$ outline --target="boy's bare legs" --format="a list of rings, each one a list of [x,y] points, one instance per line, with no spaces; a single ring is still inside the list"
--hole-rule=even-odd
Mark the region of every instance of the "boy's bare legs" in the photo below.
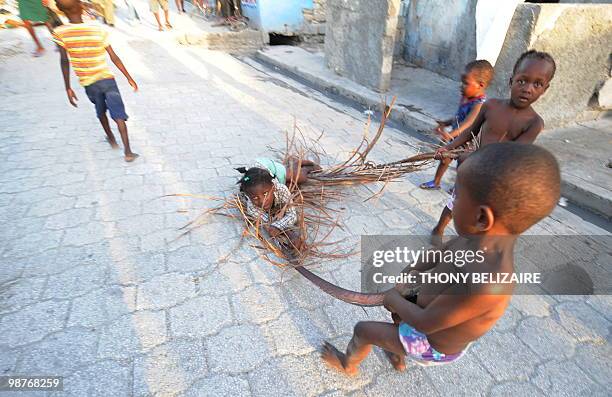
[[[163,31],[163,28],[161,24],[160,17],[158,12],[153,12],[153,14],[156,20],[158,26],[158,30],[161,31]]]
[[[177,8],[179,14],[183,12],[185,12],[184,7],[184,5],[183,0],[175,0],[175,1]]]
[[[440,186],[442,177],[449,167],[449,166],[452,161],[452,159],[445,158],[441,160],[440,159],[439,165],[436,171],[434,178],[434,183],[436,186]]]
[[[452,210],[445,206],[439,220],[437,224],[432,231],[432,243],[435,245],[440,245],[442,241],[440,240],[443,235],[445,229],[449,223],[452,219]]]
[[[287,162],[286,167],[286,175],[287,185],[291,185],[292,183],[301,184],[306,182],[308,178],[308,174],[314,171],[320,171],[321,167],[316,163],[312,161],[308,160],[291,157]]]
[[[126,162],[131,162],[135,160],[139,155],[131,151],[127,129],[127,124],[126,126],[125,120],[119,119],[114,120],[117,124],[120,134],[124,147],[124,157]]]
[[[37,56],[39,56],[43,54],[45,50],[38,38],[32,25],[31,21],[27,20],[23,21],[25,27],[33,39],[35,43],[36,47],[35,54]]]
[[[164,10],[164,14],[166,23],[165,25],[166,27],[171,29],[172,27],[169,20],[169,10]]]
[[[117,149],[118,145],[110,127],[110,125],[107,117],[105,113],[103,116],[99,118],[99,119],[104,130],[106,134],[106,139],[113,149]]]
[[[325,341],[321,355],[322,359],[330,366],[348,375],[355,376],[358,372],[358,366],[367,356],[371,350],[373,344],[396,356],[404,357],[405,353],[404,349],[399,339],[398,328],[395,324],[379,322],[359,322],[355,327],[353,336],[347,347],[346,354],[341,352],[332,345]]]

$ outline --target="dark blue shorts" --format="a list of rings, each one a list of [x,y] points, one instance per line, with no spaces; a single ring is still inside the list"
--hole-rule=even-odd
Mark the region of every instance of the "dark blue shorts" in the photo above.
[[[105,114],[107,109],[110,113],[111,118],[115,120],[119,119],[126,120],[128,119],[122,99],[117,85],[115,79],[103,79],[85,87],[86,93],[89,99],[95,106],[98,118],[101,118]]]

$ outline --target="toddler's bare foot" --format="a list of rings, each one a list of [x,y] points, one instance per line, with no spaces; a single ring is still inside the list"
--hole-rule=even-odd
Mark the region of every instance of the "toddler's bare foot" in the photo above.
[[[158,31],[163,31],[163,27],[160,25],[158,25]]]
[[[386,356],[396,371],[402,372],[406,369],[405,358],[405,357],[399,355],[385,350],[383,350]]]
[[[168,29],[172,29],[173,27],[168,21],[165,25]]]
[[[349,376],[355,376],[359,373],[357,368],[352,369],[345,366],[345,362],[346,358],[345,354],[341,352],[328,342],[324,342],[322,348],[321,357],[324,362],[329,366]]]
[[[139,155],[135,153],[128,153],[130,154],[125,154],[125,156],[124,157],[126,162],[133,162],[137,157],[138,159]]]

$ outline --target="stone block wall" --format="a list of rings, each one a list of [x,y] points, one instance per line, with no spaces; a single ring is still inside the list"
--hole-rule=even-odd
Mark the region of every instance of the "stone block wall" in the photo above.
[[[307,8],[303,9],[304,25],[302,30],[302,34],[309,35],[325,35],[326,26],[325,24],[326,20],[327,0],[313,0],[313,8]]]
[[[590,104],[597,99],[597,94],[610,75],[610,57],[612,38],[612,6],[592,4],[529,4],[525,3],[518,6],[515,12],[495,67],[496,76],[489,92],[492,96],[507,97],[509,93],[508,83],[515,62],[523,52],[532,49],[549,52],[555,59],[557,66],[557,72],[547,92],[533,107],[544,117],[547,129],[563,125],[576,120],[593,118],[597,113],[588,112]]]
[[[339,74],[377,91],[384,92],[389,88],[392,68],[400,0],[327,0],[325,51],[326,60],[330,69]]]

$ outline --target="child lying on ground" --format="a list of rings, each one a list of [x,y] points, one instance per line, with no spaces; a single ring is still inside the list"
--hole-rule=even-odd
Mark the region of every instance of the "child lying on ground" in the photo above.
[[[560,195],[560,172],[555,158],[547,151],[535,145],[515,143],[496,143],[487,146],[468,157],[459,169],[457,175],[454,225],[460,236],[451,241],[444,247],[445,251],[484,252],[484,260],[467,263],[461,267],[452,262],[417,263],[415,267],[409,267],[404,271],[455,274],[487,273],[496,274],[514,272],[513,249],[517,237],[552,211]],[[442,364],[457,360],[464,354],[469,344],[487,333],[503,314],[511,298],[513,284],[473,283],[469,276],[466,283],[446,284],[421,284],[421,289],[413,301],[405,299],[406,284],[397,286],[386,293],[384,304],[398,322],[392,323],[366,321],[357,323],[345,354],[326,342],[323,347],[322,358],[328,365],[350,375],[357,375],[359,363],[365,359],[374,344],[385,350],[394,367],[399,370],[405,369],[405,355],[422,365]]]
[[[267,159],[262,159],[270,168],[258,162],[248,169],[244,167],[236,168],[243,176],[239,181],[241,197],[246,206],[246,214],[251,218],[260,223],[272,238],[276,238],[284,234],[296,247],[300,245],[296,225],[298,219],[297,212],[292,202],[290,191],[285,184],[286,180],[286,171],[283,165]]]
[[[526,143],[532,143],[545,126],[542,119],[531,106],[544,94],[554,76],[556,69],[555,61],[548,53],[531,50],[521,55],[514,67],[510,83],[511,95],[509,99],[490,99],[482,107],[473,124],[465,130],[454,140],[437,151],[442,152],[458,148],[472,140],[476,136],[476,147],[481,148],[492,143],[507,141]],[[437,224],[433,230],[432,235],[439,238],[452,218],[452,198],[444,209]]]
[[[482,106],[486,100],[486,89],[489,85],[494,75],[494,70],[491,64],[485,60],[477,60],[467,64],[462,75],[462,81],[461,90],[462,98],[458,109],[454,118],[444,121],[438,121],[438,126],[435,131],[443,141],[449,142],[458,137],[461,133],[472,125],[480,111]],[[442,177],[453,160],[449,158],[440,159],[440,163],[436,171],[434,179],[419,186],[423,189],[439,189]],[[445,131],[445,127],[453,127],[449,133]]]

